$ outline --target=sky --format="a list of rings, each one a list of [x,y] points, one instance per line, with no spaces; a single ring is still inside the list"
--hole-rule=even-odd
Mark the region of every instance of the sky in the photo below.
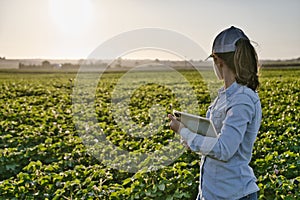
[[[39,58],[46,59],[85,59],[100,45],[120,34],[137,29],[150,28],[159,28],[174,31],[189,38],[199,45],[209,55],[214,37],[221,31],[233,25],[242,29],[255,44],[259,59],[290,59],[300,57],[300,0],[254,0],[250,1],[242,0],[185,0],[99,0],[0,0],[0,56],[9,59]],[[173,59],[171,54],[160,51],[141,51],[127,55],[128,57],[147,58]],[[204,59],[199,53],[199,59]]]

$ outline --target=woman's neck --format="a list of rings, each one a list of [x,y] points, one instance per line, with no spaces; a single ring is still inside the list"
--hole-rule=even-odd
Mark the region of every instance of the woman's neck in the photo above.
[[[223,68],[223,73],[224,83],[224,87],[225,89],[229,87],[236,81],[235,74],[225,65]]]
[[[224,82],[224,87],[225,89],[229,87],[236,81],[235,78],[235,77],[232,79],[225,79]]]

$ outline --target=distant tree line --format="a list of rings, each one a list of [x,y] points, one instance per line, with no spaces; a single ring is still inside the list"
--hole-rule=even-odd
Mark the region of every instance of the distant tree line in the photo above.
[[[262,67],[300,67],[300,57],[297,57],[299,58],[288,60],[282,60],[270,61],[266,61],[262,63]]]
[[[105,63],[84,63],[84,62],[80,64],[78,62],[77,64],[67,63],[60,64],[54,63],[50,63],[47,59],[40,64],[29,64],[19,63],[19,69],[23,69],[40,70],[52,70],[56,69],[67,70],[78,70],[81,66],[85,68],[90,69],[101,68],[106,67],[107,64]]]
[[[41,69],[45,70],[62,69],[79,69],[80,65],[78,64],[65,63],[63,64],[51,64],[49,61],[45,60],[40,65],[32,64],[27,64],[19,63],[19,69]]]

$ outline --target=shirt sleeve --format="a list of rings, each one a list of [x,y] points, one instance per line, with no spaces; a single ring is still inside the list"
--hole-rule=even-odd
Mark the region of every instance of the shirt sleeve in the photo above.
[[[187,144],[191,150],[196,152],[200,152],[204,155],[208,155],[211,151],[217,142],[219,138],[207,137],[194,133],[187,128],[183,128],[182,130],[181,128],[180,134],[183,140],[186,141]]]
[[[223,122],[220,135],[217,138],[207,137],[191,132],[188,128],[183,128],[180,133],[182,137],[187,143],[191,150],[210,156],[216,159],[224,161],[228,161],[234,154],[237,150],[239,146],[242,141],[247,128],[247,124],[252,120],[254,109],[251,103],[243,103],[246,101],[240,101],[244,104],[236,104],[228,109],[226,112],[226,116]]]

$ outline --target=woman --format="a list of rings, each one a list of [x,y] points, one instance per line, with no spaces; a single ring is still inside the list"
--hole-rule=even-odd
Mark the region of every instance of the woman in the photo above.
[[[224,199],[228,200],[239,199],[257,199],[257,193],[259,189],[256,183],[256,179],[252,169],[249,165],[251,159],[253,146],[256,137],[259,130],[261,119],[261,106],[259,98],[256,92],[259,84],[257,73],[258,71],[257,56],[255,50],[247,36],[239,29],[232,26],[219,34],[214,40],[211,57],[214,59],[214,69],[217,77],[224,81],[224,85],[218,92],[218,96],[208,109],[207,115],[213,122],[219,137],[215,138],[210,138],[197,134],[193,133],[171,115],[168,115],[171,121],[170,125],[171,129],[180,134],[185,143],[191,150],[202,154],[200,169],[200,181],[198,199],[212,200],[217,199]]]

